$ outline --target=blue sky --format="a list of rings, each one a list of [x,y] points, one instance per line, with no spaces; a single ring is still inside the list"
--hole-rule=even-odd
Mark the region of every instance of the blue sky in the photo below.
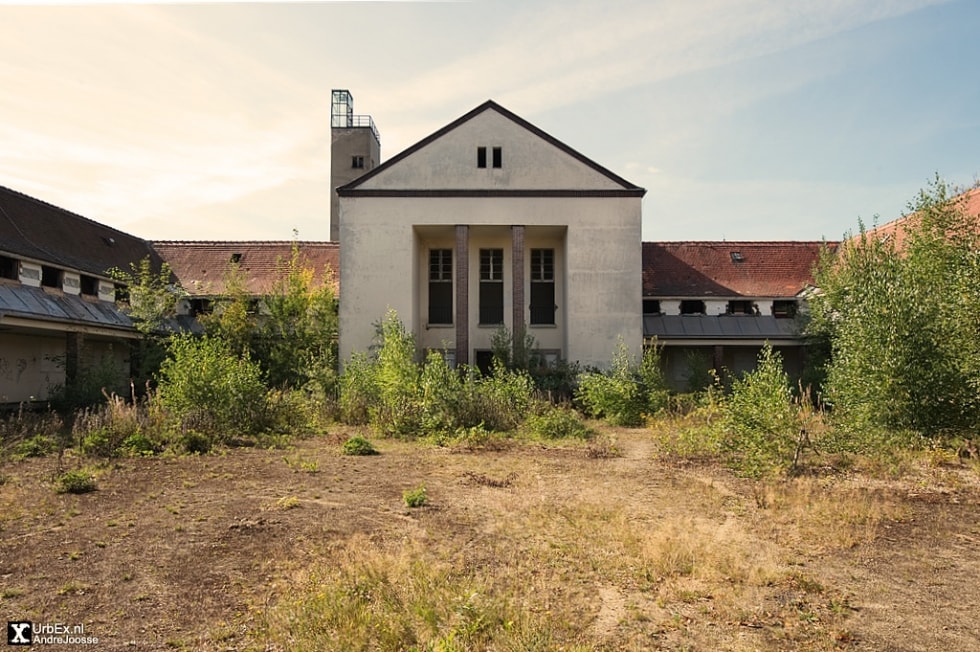
[[[971,186],[980,176],[980,90],[975,67],[980,60],[980,2],[932,0],[475,0],[468,2],[375,2],[41,5],[0,4],[0,183],[148,239],[287,239],[327,240],[329,229],[329,90],[350,89],[357,113],[371,114],[380,129],[385,160],[490,98],[647,191],[643,204],[644,240],[834,240],[864,223],[893,220],[936,173],[954,185]]]

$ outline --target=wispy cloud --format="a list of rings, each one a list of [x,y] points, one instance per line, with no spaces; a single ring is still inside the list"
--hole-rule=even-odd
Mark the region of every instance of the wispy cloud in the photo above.
[[[247,205],[251,201],[326,224],[328,207],[301,202],[321,202],[329,181],[329,87],[359,84],[364,108],[379,119],[387,155],[399,151],[489,97],[528,117],[589,101],[596,96],[649,85],[775,53],[927,6],[941,0],[807,0],[789,3],[782,0],[610,1],[544,2],[417,6],[425,20],[360,23],[356,34],[345,29],[354,13],[342,3],[249,6],[253,19],[290,17],[274,25],[291,30],[267,35],[220,22],[240,8],[139,5],[68,7],[0,7],[0,86],[0,181],[113,225],[148,224],[193,232],[202,223],[220,222],[227,213],[245,216],[236,235],[265,231],[267,217]],[[702,98],[706,110],[718,111],[801,81],[790,74],[747,87],[732,85],[721,98]],[[413,53],[412,43],[444,42],[446,51],[429,48],[425,57]],[[684,130],[683,107],[676,109],[678,131]],[[399,18],[417,10],[400,3]],[[384,8],[372,3],[372,18]]]

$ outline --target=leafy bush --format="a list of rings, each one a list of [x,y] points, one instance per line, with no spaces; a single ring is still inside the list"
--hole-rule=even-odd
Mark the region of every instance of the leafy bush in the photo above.
[[[534,437],[551,440],[568,438],[589,439],[595,435],[595,431],[587,426],[572,409],[548,405],[541,410],[527,417],[522,427],[524,431]]]
[[[733,468],[747,476],[758,477],[771,474],[787,468],[793,463],[800,432],[798,417],[780,355],[767,343],[760,353],[756,369],[733,382],[731,395],[725,404],[723,422],[724,435],[722,446]]]
[[[824,396],[834,406],[834,418],[865,447],[868,433],[911,430],[936,438],[975,432],[980,423],[980,341],[977,337],[977,315],[980,310],[980,291],[976,280],[980,274],[980,233],[977,229],[976,215],[968,212],[964,196],[950,196],[950,189],[938,178],[909,205],[909,217],[901,224],[903,238],[880,238],[861,227],[859,237],[843,242],[834,256],[828,251],[822,258],[815,277],[821,290],[811,301],[813,318],[808,327],[809,333],[822,339],[831,351]],[[902,239],[901,250],[894,243]]]
[[[390,310],[380,325],[380,347],[377,352],[375,378],[379,401],[368,408],[372,424],[385,435],[398,436],[418,435],[422,420],[422,406],[418,396],[419,380],[419,366],[416,362],[416,347],[414,337],[399,320],[395,311]]]
[[[234,355],[224,340],[210,336],[196,337],[189,334],[179,334],[171,338],[168,357],[161,366],[158,398],[171,417],[181,423],[186,417],[194,416],[199,422],[210,423],[213,428],[212,434],[220,438],[226,438],[239,433],[251,434],[261,430],[265,395],[266,391],[258,365],[251,361],[247,354],[241,357]]]
[[[495,362],[491,375],[480,379],[477,386],[476,406],[477,416],[487,429],[497,431],[507,431],[515,429],[525,419],[533,398],[534,388],[533,382],[526,372],[518,370],[507,370]]]
[[[661,370],[659,350],[656,346],[649,347],[644,353],[640,364],[636,365],[625,343],[620,339],[610,369],[605,373],[598,371],[585,372],[579,378],[576,399],[588,415],[605,420],[613,425],[626,426],[638,426],[643,424],[645,415],[654,413],[666,407],[670,396]]]
[[[38,434],[18,443],[14,450],[15,455],[22,457],[43,457],[54,452],[57,448],[57,441],[52,437],[42,434]]]
[[[95,478],[92,473],[84,469],[79,469],[66,472],[58,477],[56,484],[56,491],[60,493],[81,494],[91,492],[97,490],[97,483]]]
[[[378,387],[376,381],[376,370],[374,362],[364,353],[355,353],[345,366],[339,381],[339,416],[343,422],[352,425],[364,425],[370,423],[370,408],[380,400]]]
[[[415,488],[403,492],[403,499],[406,505],[410,508],[416,508],[424,506],[427,502],[428,498],[425,486],[422,484]]]
[[[359,436],[353,436],[345,441],[341,448],[344,455],[356,456],[377,455],[378,452],[370,441],[363,437]]]
[[[212,438],[206,434],[193,430],[188,430],[181,435],[179,442],[183,451],[189,454],[199,454],[203,455],[209,453],[213,446]]]

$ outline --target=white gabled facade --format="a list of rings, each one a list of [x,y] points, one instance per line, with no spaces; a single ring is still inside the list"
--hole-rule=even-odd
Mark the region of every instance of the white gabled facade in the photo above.
[[[342,361],[372,345],[376,323],[391,308],[416,335],[419,348],[449,350],[458,363],[478,363],[489,354],[493,334],[502,326],[519,335],[526,327],[542,352],[586,365],[607,366],[620,336],[634,352],[642,347],[641,200],[645,191],[601,167],[495,103],[487,102],[375,169],[340,189],[340,352]]]

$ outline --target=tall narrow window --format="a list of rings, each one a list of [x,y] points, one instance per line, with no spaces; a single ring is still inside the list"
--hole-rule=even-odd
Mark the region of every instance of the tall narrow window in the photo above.
[[[480,249],[480,287],[479,324],[484,325],[491,325],[502,324],[504,320],[503,249]]]
[[[492,147],[492,168],[502,168],[502,147]]]
[[[477,147],[477,164],[478,168],[487,168],[487,147]]]
[[[453,323],[453,294],[452,271],[452,249],[431,249],[429,255],[429,295],[428,324],[447,325]]]
[[[557,308],[555,301],[554,254],[554,249],[531,249],[530,292],[530,324],[551,325],[555,324],[555,315]]]

